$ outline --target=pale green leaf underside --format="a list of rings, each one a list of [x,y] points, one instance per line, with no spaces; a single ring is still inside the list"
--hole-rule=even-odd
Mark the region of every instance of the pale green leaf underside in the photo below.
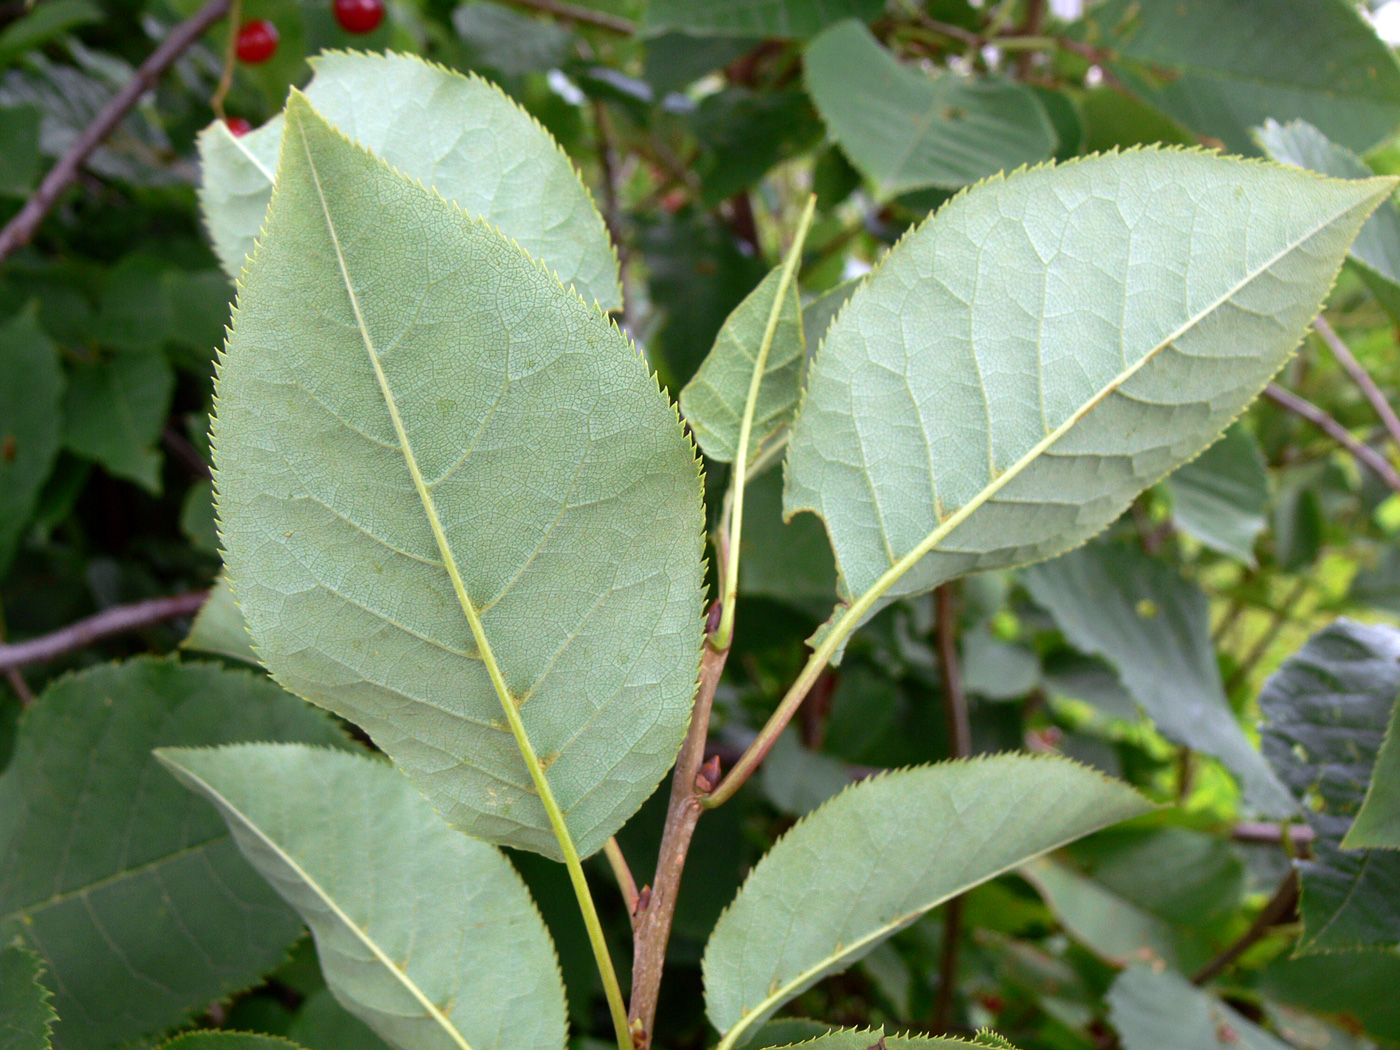
[[[267,235],[249,267],[220,375],[214,437],[220,519],[230,578],[262,661],[289,689],[365,727],[453,825],[480,838],[562,856],[479,649],[466,608],[474,611],[581,854],[593,853],[639,807],[674,760],[689,714],[701,643],[701,506],[697,465],[674,412],[635,350],[607,320],[493,230],[399,175],[339,134],[294,95]]]
[[[721,462],[733,462],[738,448],[741,426],[755,364],[782,279],[783,266],[776,267],[731,313],[717,335],[713,347],[679,397],[681,411],[706,457]],[[802,308],[796,280],[791,280],[782,303],[755,405],[747,458],[750,463],[762,445],[790,423],[796,408],[806,349],[803,335]]]
[[[19,721],[14,754],[0,781],[0,945],[17,938],[43,958],[58,1015],[53,1044],[61,1050],[100,1050],[172,1027],[214,1001],[254,984],[282,961],[301,928],[299,920],[241,858],[219,816],[165,775],[150,755],[153,747],[210,745],[246,739],[287,740],[333,745],[345,738],[327,716],[286,693],[263,676],[202,663],[144,658],[96,667],[54,681]]]
[[[1393,196],[1380,204],[1358,234],[1351,250],[1351,258],[1369,287],[1392,316],[1400,317],[1400,205]],[[1355,153],[1329,140],[1318,130],[1304,121],[1292,121],[1284,126],[1270,119],[1256,134],[1259,143],[1274,160],[1338,178],[1363,179],[1375,174]]]
[[[18,945],[0,948],[0,1050],[49,1050],[51,1045],[50,1034],[56,1015],[50,1002],[51,994],[41,981],[42,963],[37,955]]]
[[[448,828],[409,781],[389,764],[350,754],[301,746],[252,744],[213,749],[163,749],[156,755],[184,784],[215,802],[245,857],[301,915],[311,929],[326,982],[341,1004],[401,1050],[562,1050],[566,1033],[564,995],[552,943],[520,877],[499,850]]]
[[[1219,759],[1239,778],[1245,799],[1267,815],[1284,817],[1296,814],[1297,804],[1239,725],[1226,693],[1211,636],[1207,595],[1160,559],[1150,558],[1133,547],[1095,543],[1036,566],[1024,573],[1024,582],[1036,602],[1049,612],[1070,643],[1081,652],[1104,657],[1115,667],[1125,687],[1165,737]]]
[[[196,615],[186,638],[180,648],[218,655],[243,662],[260,665],[241,612],[238,608],[226,576],[220,576],[209,592],[209,597]]]
[[[935,78],[915,67],[902,64],[858,22],[846,21],[828,30],[810,44],[805,57],[805,80],[808,91],[834,139],[858,169],[875,181],[886,196],[924,187],[959,188],[1001,171],[1044,160],[1056,150],[1056,134],[1035,93],[1022,85],[992,77],[966,77],[947,72]]]
[[[1270,498],[1268,473],[1262,450],[1254,436],[1242,425],[1236,424],[1199,456],[1173,473],[1166,483],[1172,497],[1173,520],[1176,527],[1211,549],[1235,557],[1251,566],[1256,564],[1253,550],[1258,534],[1266,527]]]
[[[704,961],[707,1014],[728,1045],[739,1045],[745,1031],[767,1019],[780,1005],[826,976],[844,969],[888,937],[947,899],[1085,834],[1152,808],[1134,790],[1066,760],[1005,755],[905,770],[856,784],[812,813],[784,836],[755,868],[711,935]]]
[[[1114,70],[1145,98],[1194,131],[1221,139],[1232,152],[1252,152],[1250,130],[1268,118],[1307,120],[1347,147],[1363,152],[1392,136],[1400,120],[1400,64],[1350,0],[1181,0],[1145,3],[1136,0],[1110,0],[1090,8],[1082,24],[1089,39],[1128,61],[1114,64]]]
[[[477,77],[453,72],[410,55],[327,52],[311,60],[316,74],[305,90],[314,107],[334,126],[398,170],[436,190],[470,214],[487,220],[589,300],[608,310],[621,306],[617,258],[603,221],[569,159],[546,130],[495,86]],[[263,225],[281,140],[281,117],[237,139],[217,120],[199,135],[203,170],[202,203],[215,248],[228,274],[237,279]]]
[[[1117,977],[1106,996],[1110,1020],[1120,1037],[1124,1050],[1289,1050],[1288,1045],[1252,1023],[1209,993],[1194,986],[1173,970],[1157,970],[1135,963]]]
[[[1221,158],[1204,152],[1149,149],[1038,168],[991,181],[956,199],[894,247],[833,323],[810,371],[787,457],[785,514],[812,509],[826,521],[848,595],[859,596],[904,558],[915,562],[884,598],[920,593],[959,575],[1043,559],[1076,546],[1111,522],[1137,493],[1211,443],[1290,355],[1331,284],[1359,227],[1394,181],[1335,182],[1270,164]]]

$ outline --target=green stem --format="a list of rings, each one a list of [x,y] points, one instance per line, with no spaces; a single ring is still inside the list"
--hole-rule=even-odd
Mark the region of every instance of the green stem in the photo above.
[[[797,266],[814,213],[816,197],[812,194],[808,199],[782,269],[775,297],[755,360],[742,418],[731,481],[732,503],[729,532],[730,552],[721,591],[721,617],[712,641],[714,648],[723,651],[730,647],[733,635],[734,611],[737,595],[744,496],[747,478],[748,455],[756,404],[780,316],[790,288],[796,276]]]

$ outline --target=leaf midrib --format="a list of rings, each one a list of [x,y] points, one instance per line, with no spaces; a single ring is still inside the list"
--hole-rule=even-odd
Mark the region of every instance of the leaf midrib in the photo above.
[[[370,951],[381,965],[394,976],[461,1050],[473,1050],[469,1043],[442,1011],[405,972],[395,965],[373,939],[343,911],[332,895],[274,840],[255,824],[222,793],[186,766],[178,766],[182,774],[197,784],[206,795],[220,804],[293,871],[296,876],[317,895],[348,930]]]
[[[1002,473],[992,480],[970,500],[947,518],[907,554],[894,563],[851,608],[846,620],[868,596],[870,606],[908,571],[1055,444],[1069,433],[1093,410],[1162,352],[1220,308],[1249,284],[1271,270],[1278,262],[1359,205],[1352,203],[1282,248],[1265,262],[1242,278],[1205,307],[1190,317],[1135,362],[1116,375],[1063,422],[1034,445]],[[840,632],[833,630],[830,637],[834,637]]]

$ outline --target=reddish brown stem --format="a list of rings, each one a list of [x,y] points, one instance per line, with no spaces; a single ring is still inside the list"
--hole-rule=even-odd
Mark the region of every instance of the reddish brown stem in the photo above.
[[[639,1050],[646,1050],[651,1042],[666,951],[684,866],[695,827],[703,808],[704,788],[696,782],[702,767],[714,694],[729,651],[717,651],[707,644],[704,649],[690,727],[677,761],[650,897],[636,914],[630,1017],[634,1043]],[[713,778],[707,778],[705,785],[713,784]]]
[[[1400,419],[1377,384],[1333,328],[1322,316],[1314,320],[1314,326],[1344,370],[1361,391],[1373,408],[1396,446],[1400,448]]]
[[[1296,869],[1292,869],[1251,925],[1239,938],[1197,971],[1190,980],[1197,985],[1204,985],[1222,973],[1246,951],[1270,932],[1274,927],[1290,921],[1296,910],[1299,898],[1299,882]]]
[[[1298,395],[1274,384],[1269,384],[1264,391],[1265,396],[1321,429],[1345,448],[1360,462],[1369,468],[1393,491],[1400,492],[1400,475],[1386,459],[1369,446],[1359,441],[1338,421],[1320,408]]]
[[[209,0],[197,13],[174,28],[166,38],[139,67],[131,79],[102,109],[0,233],[0,262],[29,242],[62,193],[77,176],[89,156],[108,136],[168,67],[229,10],[231,0]]]
[[[141,629],[169,619],[193,614],[202,606],[207,596],[207,591],[197,591],[110,608],[46,635],[11,644],[0,645],[0,671],[49,660],[89,645],[104,638]]]

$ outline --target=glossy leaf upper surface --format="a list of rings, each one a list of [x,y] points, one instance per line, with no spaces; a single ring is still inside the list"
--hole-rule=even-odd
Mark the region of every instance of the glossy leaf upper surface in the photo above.
[[[858,22],[848,21],[832,27],[811,43],[804,64],[806,86],[832,135],[854,165],[874,181],[885,195],[929,187],[957,189],[1001,171],[1044,160],[1054,152],[1057,140],[1053,126],[1033,91],[1021,84],[988,76],[963,76],[947,71],[933,78],[919,68],[901,63]]]
[[[215,803],[244,855],[311,927],[325,980],[341,1004],[401,1050],[561,1050],[566,1034],[563,990],[550,938],[519,876],[498,849],[451,830],[401,772],[372,758],[294,745],[247,745],[213,749],[161,749],[156,756],[183,783]]]
[[[13,945],[0,949],[0,1050],[48,1050],[51,1046],[51,1029],[57,1018],[50,1001],[52,996],[41,980],[43,968],[38,956],[24,947]]]
[[[1286,360],[1321,303],[1357,231],[1393,181],[1334,182],[1285,168],[1189,151],[1149,149],[1043,167],[988,182],[957,198],[894,246],[834,321],[812,365],[786,460],[785,514],[811,509],[826,520],[848,599],[860,595],[896,567],[882,601],[922,592],[961,574],[1040,560],[1076,546],[1112,521],[1138,492],[1209,445]]]
[[[1316,835],[1310,858],[1296,861],[1300,873],[1302,932],[1294,954],[1400,946],[1400,916],[1393,903],[1400,898],[1400,854],[1389,850],[1345,850],[1341,845],[1361,806],[1400,690],[1400,630],[1384,625],[1366,625],[1343,619],[1317,633],[1271,676],[1260,695],[1259,703],[1267,724],[1263,732],[1264,754],[1302,804],[1303,816]]]
[[[1307,120],[1350,149],[1363,152],[1392,135],[1400,120],[1400,64],[1353,4],[1345,0],[1180,0],[1169,3],[1141,3],[1136,0],[1110,0],[1090,7],[1080,27],[1086,39],[1113,52],[1112,70],[1129,83],[1131,89],[1195,132],[1219,138],[1231,152],[1254,153],[1250,130],[1270,118]]]
[[[52,683],[21,719],[14,755],[0,781],[0,943],[17,938],[45,959],[59,1016],[53,1043],[62,1050],[98,1050],[170,1027],[224,995],[250,986],[281,961],[301,930],[297,918],[245,863],[217,815],[164,774],[149,755],[154,746],[205,745],[248,739],[343,743],[344,737],[328,718],[261,677],[208,664],[140,659],[94,668]]]
[[[1132,789],[1066,760],[1007,755],[908,769],[861,782],[824,804],[789,831],[755,868],[711,935],[704,958],[706,1002],[709,1018],[731,1046],[788,1000],[826,976],[841,970],[945,900],[1085,834],[1148,810],[1151,806]]]
[[[475,76],[463,76],[410,55],[328,52],[311,61],[316,72],[305,94],[332,125],[406,175],[433,188],[467,212],[497,228],[583,296],[608,310],[620,306],[617,259],[604,223],[569,159],[537,121],[495,86]],[[205,170],[201,201],[214,244],[226,271],[237,279],[264,223],[282,138],[284,120],[280,117],[237,139],[217,120],[200,134],[200,151]]]
[[[7,568],[60,448],[63,382],[57,350],[40,328],[36,312],[32,307],[0,326],[0,573]]]
[[[263,663],[290,689],[360,724],[407,772],[451,824],[487,840],[562,856],[492,679],[473,616],[581,853],[595,852],[652,791],[675,758],[689,715],[701,644],[701,502],[694,450],[637,352],[603,316],[492,229],[396,173],[341,135],[294,95],[267,234],[248,271],[220,374],[213,432],[220,519],[229,575]]]

